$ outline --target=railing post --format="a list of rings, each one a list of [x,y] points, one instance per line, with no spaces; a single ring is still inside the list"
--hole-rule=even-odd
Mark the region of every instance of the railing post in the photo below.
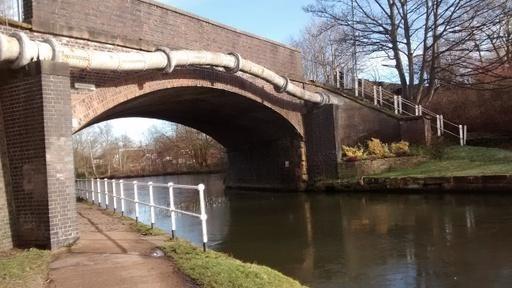
[[[373,86],[373,91],[374,105],[376,106],[378,105],[377,92],[377,87],[375,86]]]
[[[365,88],[365,80],[363,79],[361,79],[361,97],[364,98],[365,96],[364,90]]]
[[[114,213],[116,212],[117,208],[117,201],[116,184],[116,180],[112,180],[112,187],[113,201],[113,205]]]
[[[136,219],[136,223],[138,223],[139,215],[139,203],[138,196],[137,185],[137,181],[133,181],[134,195],[135,209]]]
[[[23,2],[22,0],[18,0],[16,1],[17,3],[17,15],[18,13],[17,17],[18,17],[17,21],[22,22],[24,21],[23,16],[23,9],[22,11]]]
[[[379,98],[380,106],[383,106],[383,93],[382,86],[379,86]]]
[[[404,113],[403,112],[402,105],[402,96],[398,96],[399,113],[400,114]]]
[[[91,192],[92,204],[95,204],[95,190],[94,186],[95,188],[94,178],[91,178]]]
[[[88,203],[89,199],[89,189],[88,185],[89,181],[86,179],[82,180],[84,181],[85,187],[85,197],[87,198],[85,198]]]
[[[394,106],[394,110],[395,114],[398,114],[398,96],[394,95],[393,98]]]
[[[153,182],[149,182],[148,184],[149,188],[150,199],[150,203],[151,229],[155,228],[154,227],[155,221],[154,199],[153,190]]]
[[[172,239],[175,239],[176,222],[175,217],[175,213],[174,192],[174,184],[171,182],[168,183],[169,191],[170,206],[171,216],[171,233]]]
[[[464,125],[464,145],[467,145],[467,125]]]
[[[440,115],[436,115],[437,125],[436,124],[437,128],[437,135],[440,136],[441,136],[441,123],[440,119],[441,121]]]
[[[344,89],[348,89],[349,88],[349,84],[347,83],[351,80],[347,81],[349,79],[348,76],[348,72],[347,74],[348,70],[346,66],[344,67],[343,78],[343,83]]]
[[[460,146],[464,146],[464,136],[463,125],[459,125],[459,132]]]
[[[415,116],[418,116],[419,114],[419,106],[417,105],[415,105]]]
[[[336,79],[335,82],[337,88],[340,89],[340,70],[338,69],[336,69],[335,74]]]
[[[358,81],[357,76],[354,76],[354,86],[355,96],[358,97],[359,95],[359,85]]]
[[[124,186],[124,180],[120,180],[120,185],[121,201],[121,215],[124,216],[125,207],[125,203]]]
[[[108,180],[106,177],[104,180],[104,185],[105,189],[104,194],[105,192],[105,209],[108,209],[109,202],[108,187]]]
[[[97,182],[97,188],[98,192],[97,190],[98,196],[98,206],[102,207],[101,206],[101,188],[100,181],[101,181],[98,177]]]
[[[444,117],[441,113],[440,118],[441,134],[444,134]]]
[[[422,105],[419,105],[419,115],[422,116],[423,114],[423,109]]]
[[[206,244],[208,240],[206,223],[207,217],[205,207],[204,191],[205,187],[203,184],[199,184],[198,186],[200,202],[201,219],[202,227],[203,247],[203,251],[206,251]]]

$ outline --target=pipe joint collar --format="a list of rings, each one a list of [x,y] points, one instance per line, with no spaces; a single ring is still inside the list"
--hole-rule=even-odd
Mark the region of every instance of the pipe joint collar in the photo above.
[[[232,68],[228,68],[227,67],[226,72],[233,74],[235,74],[239,72],[241,68],[242,58],[240,54],[232,52],[231,52],[227,54],[231,56],[232,56],[236,59],[236,63],[234,67]]]
[[[331,97],[330,95],[326,93],[318,92],[317,94],[320,96],[321,100],[319,104],[320,106],[328,104],[331,104]]]
[[[14,37],[19,43],[20,49],[20,53],[16,59],[11,65],[12,68],[17,69],[27,65],[34,60],[37,56],[37,52],[38,50],[36,46],[34,50],[33,44],[30,40],[27,35],[21,32],[13,32],[10,36]],[[35,53],[33,53],[35,49]]]
[[[278,93],[282,93],[286,91],[287,91],[289,84],[290,81],[288,77],[283,77],[284,81],[284,84],[282,86],[278,87],[274,87],[276,92]]]
[[[62,62],[62,55],[61,50],[62,52],[61,45],[53,38],[46,38],[48,39],[44,39],[44,42],[48,44],[52,49],[52,61],[58,62]]]
[[[167,64],[163,71],[166,73],[172,73],[176,65],[176,59],[173,57],[171,49],[170,49],[166,47],[159,47],[155,50],[158,51],[160,51],[164,53],[166,55],[167,59]]]

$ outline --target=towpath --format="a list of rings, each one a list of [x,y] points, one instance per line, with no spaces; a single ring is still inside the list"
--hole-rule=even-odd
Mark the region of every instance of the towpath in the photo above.
[[[165,236],[143,236],[135,233],[128,220],[109,215],[99,208],[77,202],[77,209],[80,234],[80,240],[66,251],[59,253],[54,261],[50,264],[49,281],[49,287],[63,288],[74,287],[81,288],[96,287],[122,288],[127,287],[149,287],[153,288],[164,287],[196,287],[193,283],[175,267],[173,263],[164,257],[153,257],[156,247],[165,240]]]

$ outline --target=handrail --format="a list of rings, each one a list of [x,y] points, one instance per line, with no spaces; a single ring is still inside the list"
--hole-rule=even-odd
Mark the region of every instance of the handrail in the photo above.
[[[183,185],[170,182],[166,184],[162,183],[144,182],[132,181],[134,182],[125,182],[124,180],[106,179],[76,179],[76,190],[78,197],[87,201],[91,200],[93,204],[97,203],[101,208],[103,199],[105,209],[109,209],[109,197],[114,198],[113,207],[114,212],[118,210],[117,201],[121,200],[121,215],[125,215],[126,208],[125,201],[127,201],[135,204],[135,221],[139,222],[139,205],[150,207],[151,227],[153,230],[156,220],[155,209],[161,209],[171,212],[171,232],[172,238],[175,238],[176,224],[176,213],[198,218],[201,220],[203,250],[206,251],[208,239],[207,234],[207,218],[205,200],[205,187],[203,184],[195,185]],[[175,208],[174,189],[196,190],[199,194],[200,206],[200,214]],[[168,188],[169,198],[169,207],[155,204],[154,197],[154,187]],[[140,187],[147,187],[149,195],[149,203],[139,200]],[[134,195],[133,199],[129,198],[125,196],[125,184],[133,185],[133,191]],[[112,192],[109,191],[109,183],[111,183]],[[120,195],[117,194],[117,187],[119,187]]]
[[[431,125],[436,128],[439,137],[446,133],[459,139],[460,145],[463,146],[467,144],[467,125],[457,124],[446,119],[445,119],[443,115],[435,113],[427,109],[422,106],[384,89],[382,86],[374,84],[373,82],[355,77],[347,77],[347,75],[343,75],[343,89],[353,89],[356,97],[364,98],[362,99],[372,101],[374,105],[386,109],[389,105],[389,110],[398,115],[403,114],[407,116],[420,116],[424,118],[428,116],[432,117],[436,119],[436,124],[432,123]],[[339,80],[336,81],[336,88],[341,89],[341,85]],[[445,127],[445,124],[457,130],[455,132],[450,130]],[[347,79],[355,83],[346,83]],[[340,74],[338,70],[336,74],[338,78]]]

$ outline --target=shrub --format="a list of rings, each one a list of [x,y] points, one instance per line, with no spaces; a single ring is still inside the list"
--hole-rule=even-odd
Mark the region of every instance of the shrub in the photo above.
[[[367,142],[368,146],[368,153],[377,157],[378,158],[382,158],[391,157],[395,156],[389,151],[389,147],[386,143],[382,143],[379,139],[373,138]]]
[[[368,156],[365,150],[361,145],[357,145],[353,147],[351,147],[343,145],[342,148],[347,161],[355,161],[359,160],[364,159]]]
[[[409,143],[410,142],[404,141],[399,141],[401,142],[396,142],[391,144],[391,153],[392,153],[398,156],[401,156],[410,154]]]

